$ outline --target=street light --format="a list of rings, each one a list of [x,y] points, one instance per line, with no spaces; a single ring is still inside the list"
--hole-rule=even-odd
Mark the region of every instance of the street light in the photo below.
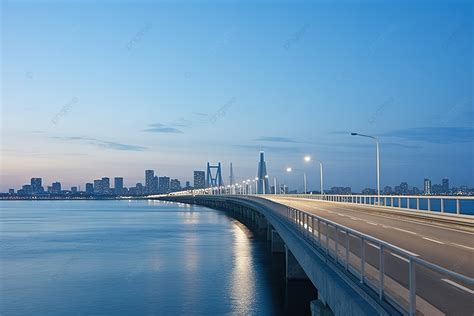
[[[300,171],[303,172],[304,180],[304,192],[306,195],[307,191],[307,183],[306,172],[304,170],[292,168],[287,166],[286,171],[290,173],[291,172],[294,170],[296,171]]]
[[[320,191],[321,195],[324,194],[323,183],[323,165],[321,161],[316,161],[319,163],[320,167]],[[310,162],[312,160],[310,156],[308,155],[304,157],[304,161],[306,162]]]
[[[377,193],[378,205],[380,205],[380,158],[379,145],[379,141],[376,137],[368,135],[361,134],[357,133],[351,132],[351,135],[354,136],[359,136],[373,139],[376,143],[376,159],[377,179]]]

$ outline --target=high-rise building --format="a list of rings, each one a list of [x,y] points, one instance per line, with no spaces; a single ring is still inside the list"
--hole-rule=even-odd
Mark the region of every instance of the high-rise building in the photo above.
[[[109,194],[111,193],[110,186],[110,179],[108,177],[104,177],[100,180],[102,180],[102,186],[104,195],[105,194]]]
[[[186,185],[185,188],[187,189],[191,188],[190,181],[186,181]]]
[[[158,193],[161,194],[169,193],[170,191],[170,178],[168,177],[164,176],[158,178]]]
[[[115,177],[114,180],[114,194],[117,195],[121,195],[123,192],[123,177]]]
[[[85,190],[86,194],[90,194],[94,193],[94,187],[93,183],[86,183]]]
[[[9,189],[9,191],[8,191],[10,195],[12,195],[16,192],[15,191],[14,189]]]
[[[392,187],[390,186],[385,186],[384,191],[383,189],[383,194],[388,195],[392,194]]]
[[[30,181],[31,187],[31,192],[32,194],[43,193],[44,191],[44,189],[42,185],[42,178],[31,178],[31,183]]]
[[[267,176],[266,163],[264,157],[264,153],[262,150],[260,153],[260,158],[258,166],[257,181],[257,193],[260,194],[266,194],[270,193],[269,187],[268,174]]]
[[[103,194],[103,189],[102,180],[100,179],[95,179],[93,182],[93,186],[94,194]]]
[[[400,185],[400,194],[406,195],[407,193],[408,195],[408,183],[406,182],[402,182]]]
[[[51,189],[51,193],[56,194],[62,193],[61,192],[61,183],[59,182],[53,182],[52,185]]]
[[[442,181],[442,190],[443,192],[441,193],[448,194],[449,192],[449,182],[448,178],[443,178]]]
[[[78,190],[77,186],[73,186],[72,188],[71,186],[71,193],[73,194],[77,194]]]
[[[156,193],[154,192],[156,188],[154,186],[155,178],[154,174],[154,170],[145,170],[145,188],[148,194],[149,193]]]
[[[179,180],[177,179],[172,179],[170,182],[170,192],[174,192],[182,190],[181,189],[181,185]]]
[[[431,180],[427,178],[424,179],[423,194],[426,195],[431,195]]]
[[[194,188],[197,189],[205,188],[206,186],[206,182],[205,178],[206,176],[204,171],[194,171]]]

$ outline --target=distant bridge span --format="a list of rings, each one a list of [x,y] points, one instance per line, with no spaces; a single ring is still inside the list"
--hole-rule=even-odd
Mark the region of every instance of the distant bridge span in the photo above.
[[[177,202],[202,205],[228,212],[268,238],[272,244],[272,251],[286,253],[287,279],[308,277],[318,290],[319,301],[312,303],[313,310],[318,309],[318,313],[332,312],[336,315],[398,315],[403,314],[444,315],[474,315],[474,309],[474,221],[471,216],[444,216],[437,214],[397,210],[371,205],[354,205],[310,199],[304,196],[285,196],[205,195],[193,195],[184,193],[153,198]]]

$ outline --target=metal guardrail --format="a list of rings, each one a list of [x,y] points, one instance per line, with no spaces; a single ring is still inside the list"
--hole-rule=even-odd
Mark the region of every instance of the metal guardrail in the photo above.
[[[474,215],[474,196],[421,196],[399,195],[380,195],[380,197],[376,195],[342,195],[298,194],[283,195],[283,196],[300,197],[325,201],[340,202],[364,205],[391,207],[408,210],[420,210],[431,211],[449,214],[466,215]]]
[[[290,221],[308,239],[321,250],[327,259],[332,259],[344,270],[359,279],[360,283],[366,285],[377,293],[380,300],[385,300],[391,303],[403,313],[410,315],[415,315],[417,311],[417,300],[423,299],[417,296],[416,283],[417,269],[425,269],[442,275],[469,286],[474,286],[474,279],[452,271],[422,259],[407,251],[391,244],[336,223],[291,207],[286,207],[286,212],[278,214]],[[407,274],[401,279],[385,270],[385,264],[388,255],[396,257],[408,265]],[[374,261],[368,260],[367,253],[368,248],[378,249],[378,258]],[[436,302],[427,302],[436,306]],[[425,310],[424,314],[431,314]]]
[[[296,197],[335,202],[339,202],[363,205],[386,207],[391,207],[404,210],[413,210],[435,212],[451,215],[474,215],[474,196],[435,196],[401,195],[352,195],[310,194],[268,194],[265,196],[274,196],[279,197],[283,196],[290,197]],[[223,187],[221,188],[208,188],[184,191],[171,193],[171,195],[241,195],[241,193],[230,188]]]

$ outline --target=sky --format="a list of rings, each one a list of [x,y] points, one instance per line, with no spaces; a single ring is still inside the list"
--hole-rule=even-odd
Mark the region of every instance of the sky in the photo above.
[[[446,176],[454,186],[474,186],[473,105],[473,5],[471,1],[112,1],[2,1],[1,5],[1,191],[19,187],[33,177],[43,177],[45,185],[61,180],[63,187],[84,184],[100,177],[123,176],[126,187],[144,181],[144,169],[154,169],[159,176],[165,175],[185,181],[192,180],[192,170],[204,170],[207,162],[222,162],[224,181],[228,181],[229,163],[233,163],[235,177],[239,180],[256,177],[259,150],[265,151],[269,176],[300,190],[304,187],[301,172],[285,173],[288,166],[307,172],[309,189],[319,189],[319,165],[314,161],[306,164],[302,158],[308,154],[324,163],[325,187],[351,186],[355,191],[375,186],[375,145],[372,139],[350,136],[351,131],[377,136],[381,145],[381,186],[398,184],[403,181],[420,188],[426,176],[437,184]]]

